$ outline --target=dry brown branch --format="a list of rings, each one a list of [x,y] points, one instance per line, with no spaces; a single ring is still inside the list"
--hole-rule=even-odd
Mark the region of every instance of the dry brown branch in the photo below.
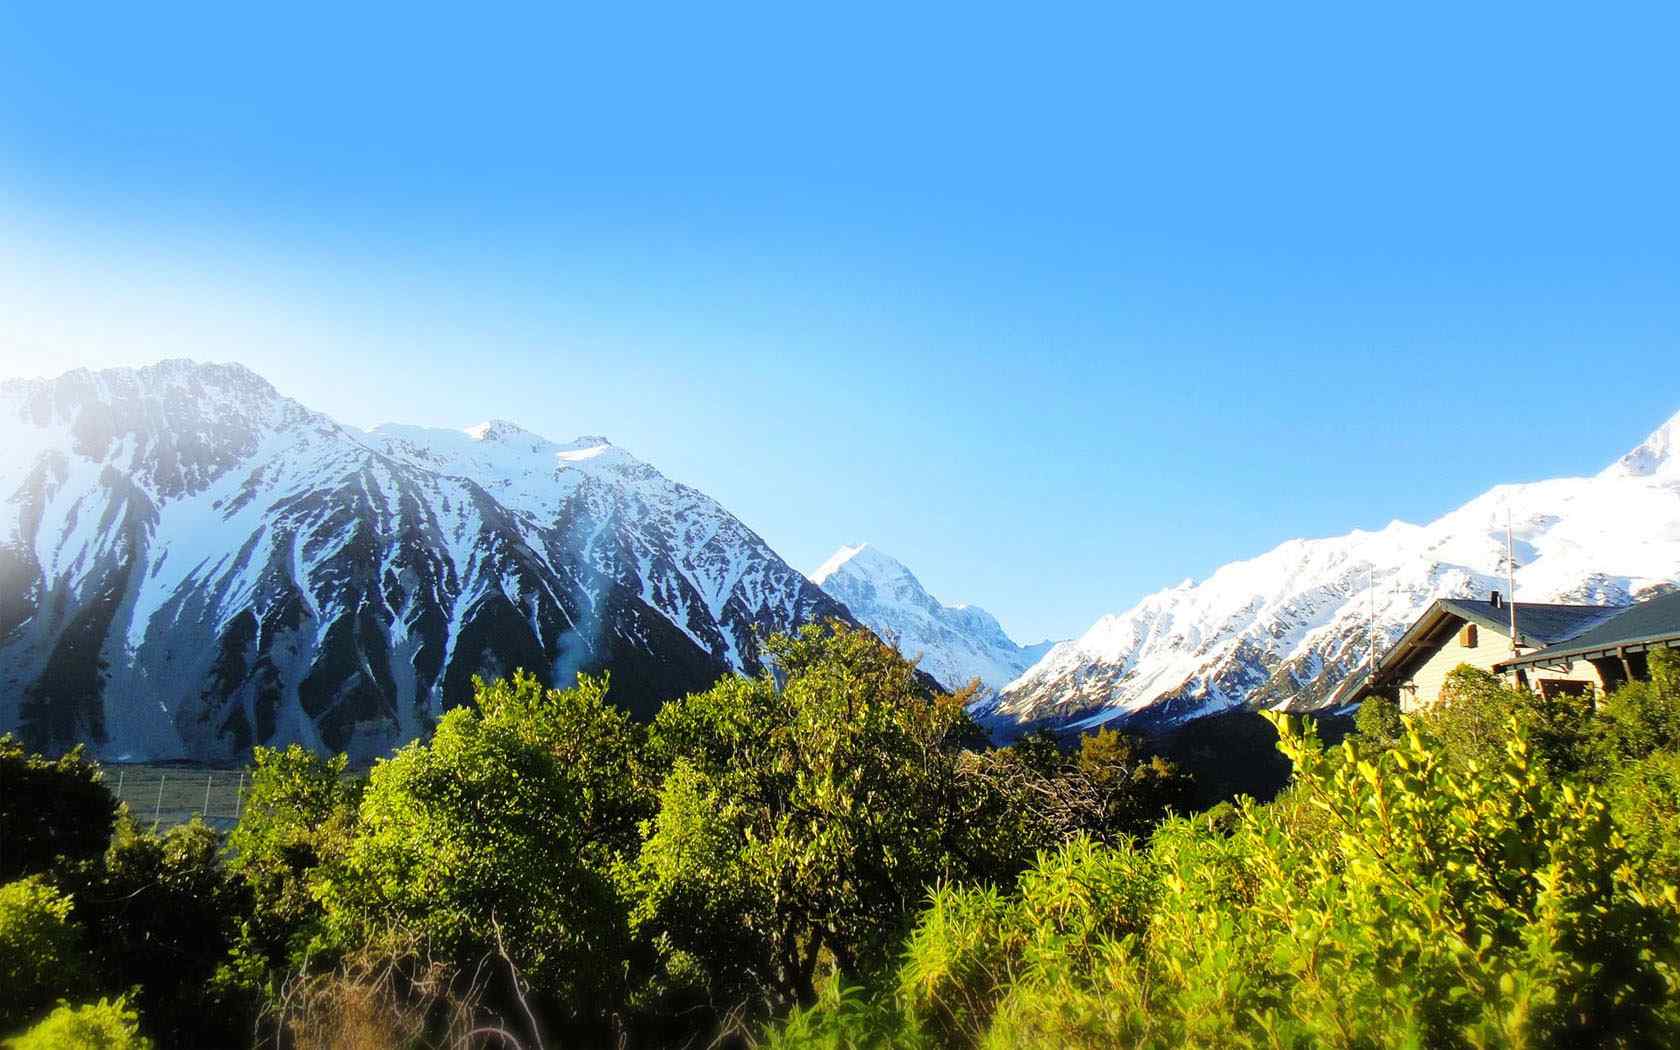
[[[415,1047],[433,1050],[471,1050],[491,1046],[525,1050],[525,1044],[483,1003],[488,985],[487,955],[470,972],[434,957],[428,945],[415,936],[390,933],[345,958],[336,968],[321,972],[299,971],[289,975],[257,1020],[256,1044],[272,1050],[394,1050]],[[524,1002],[525,985],[503,950],[516,989],[536,1032],[535,1019]]]

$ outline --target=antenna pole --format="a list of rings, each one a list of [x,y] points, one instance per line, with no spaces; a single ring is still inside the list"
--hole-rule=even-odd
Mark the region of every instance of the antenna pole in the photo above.
[[[1517,614],[1514,575],[1515,568],[1514,555],[1514,543],[1509,504],[1507,510],[1507,560],[1510,618],[1510,637],[1512,656],[1519,655],[1519,645],[1517,627]]]
[[[1374,599],[1375,585],[1375,569],[1373,564],[1370,570],[1370,584],[1368,590],[1368,644],[1370,651],[1369,661],[1371,673],[1374,674],[1377,666],[1377,647],[1375,623],[1375,603]]]

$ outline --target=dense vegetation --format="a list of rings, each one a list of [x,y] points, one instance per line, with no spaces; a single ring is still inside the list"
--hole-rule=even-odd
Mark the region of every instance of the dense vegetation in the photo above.
[[[721,1041],[779,1046],[1672,1046],[1680,1035],[1680,669],[1654,657],[1654,680],[1591,703],[1543,700],[1462,668],[1441,708],[1406,720],[1387,702],[1367,702],[1351,737],[1327,747],[1309,722],[1277,718],[1277,745],[1294,776],[1274,801],[1239,800],[1189,815],[1206,798],[1172,765],[1114,732],[1087,736],[1072,751],[1041,735],[1007,748],[988,748],[956,697],[930,694],[912,667],[866,633],[835,624],[768,641],[774,675],[728,678],[638,724],[612,704],[605,680],[555,691],[526,676],[477,685],[475,700],[362,777],[300,748],[257,751],[247,808],[226,843],[197,822],[156,834],[136,828],[79,754],[49,761],[0,743],[0,1032],[19,1031],[17,1046],[706,1046]]]

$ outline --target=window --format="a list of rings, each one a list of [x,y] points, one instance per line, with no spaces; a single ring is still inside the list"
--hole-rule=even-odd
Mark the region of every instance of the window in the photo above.
[[[1466,623],[1459,632],[1459,640],[1461,647],[1469,649],[1477,647],[1478,641],[1477,625]]]
[[[1538,682],[1541,696],[1546,699],[1552,699],[1560,696],[1583,697],[1590,695],[1592,688],[1591,683],[1581,680],[1543,679]]]

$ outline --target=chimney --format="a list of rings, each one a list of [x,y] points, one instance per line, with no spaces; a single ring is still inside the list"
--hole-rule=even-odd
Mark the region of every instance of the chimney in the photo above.
[[[1503,607],[1503,602],[1501,593],[1497,590],[1492,590],[1490,594],[1489,600],[1492,606],[1497,609]]]

